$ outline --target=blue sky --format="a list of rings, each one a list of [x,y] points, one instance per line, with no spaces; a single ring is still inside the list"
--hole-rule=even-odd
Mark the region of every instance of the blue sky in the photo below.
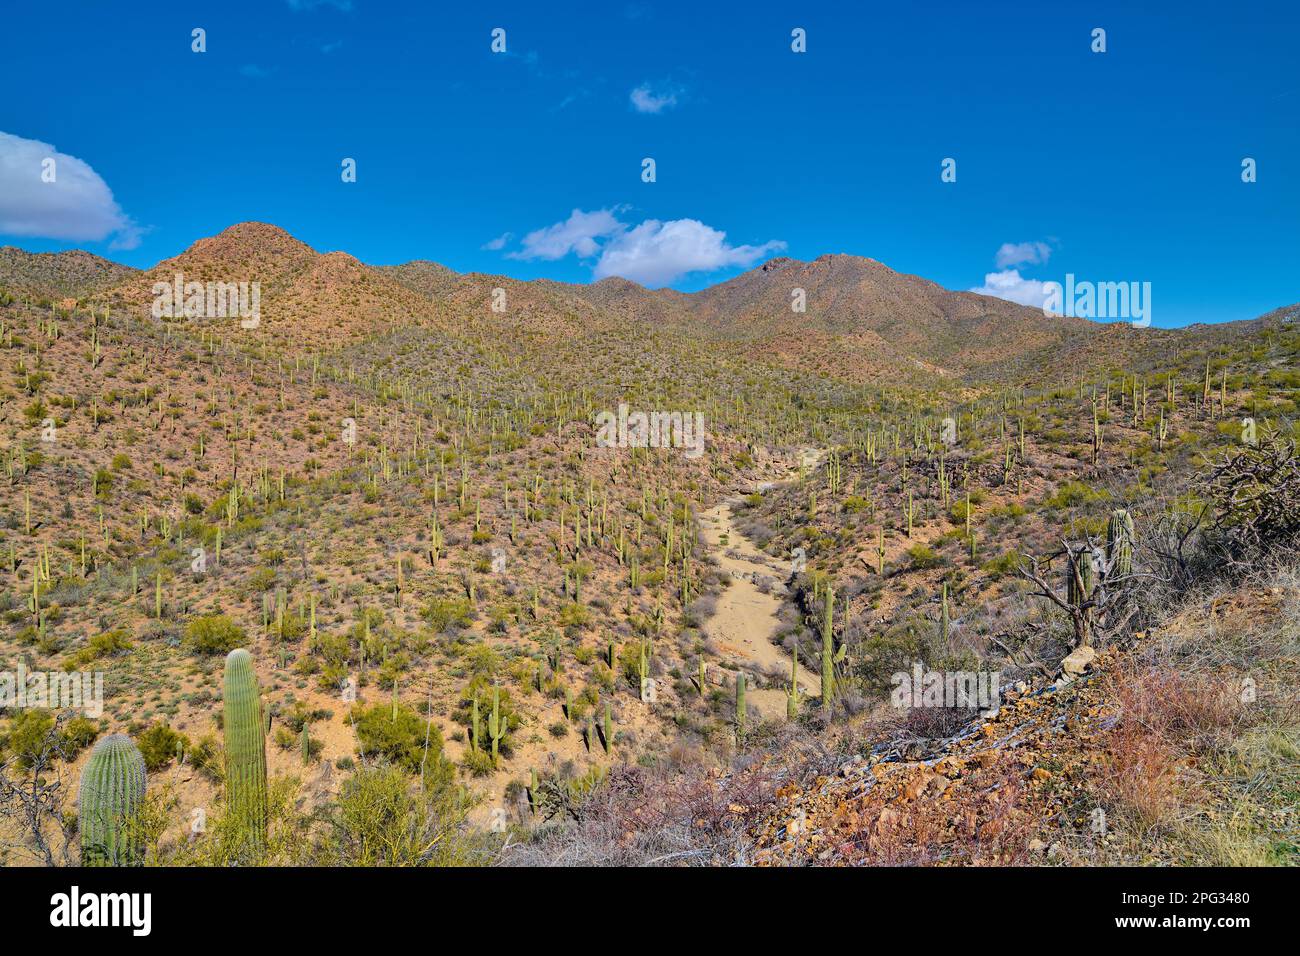
[[[0,242],[38,251],[80,247],[146,267],[237,221],[271,221],[322,251],[342,249],[376,265],[427,257],[457,269],[579,281],[614,273],[690,291],[723,279],[776,253],[807,260],[831,251],[864,255],[960,290],[993,284],[1032,299],[1035,281],[1150,281],[1155,326],[1247,318],[1300,299],[1300,82],[1294,50],[1300,13],[1294,1],[1234,5],[1169,2],[1162,13],[1125,3],[696,3],[399,4],[365,0],[272,0],[118,5],[72,0],[54,13],[36,3],[9,6],[0,77]],[[58,194],[39,181],[39,160],[57,149]],[[791,52],[791,29],[807,30],[807,53]],[[207,53],[191,52],[194,27],[206,29]],[[941,182],[941,161],[957,160],[957,182]],[[1242,183],[1244,157],[1256,159],[1258,182]],[[1106,53],[1090,51],[1094,27],[1106,29]],[[340,179],[343,158],[357,160],[357,182]],[[496,27],[506,30],[506,53],[490,51]],[[642,182],[643,158],[656,162],[656,182]]]

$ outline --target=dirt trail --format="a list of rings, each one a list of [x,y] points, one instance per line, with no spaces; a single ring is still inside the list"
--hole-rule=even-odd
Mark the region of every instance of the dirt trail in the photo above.
[[[780,627],[776,614],[780,607],[784,581],[791,573],[790,568],[764,554],[737,530],[733,522],[732,506],[741,499],[732,498],[705,512],[702,519],[703,534],[720,568],[730,575],[732,583],[719,597],[715,613],[704,625],[705,634],[717,644],[724,660],[753,673],[785,675],[780,688],[747,690],[746,701],[764,720],[785,716],[791,656],[772,640]],[[808,698],[820,696],[820,676],[802,665],[797,676],[801,694]],[[800,455],[806,467],[815,467],[821,455],[805,449]]]

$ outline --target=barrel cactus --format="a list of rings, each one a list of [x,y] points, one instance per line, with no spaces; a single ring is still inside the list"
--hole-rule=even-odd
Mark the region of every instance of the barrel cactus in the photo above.
[[[224,677],[224,729],[227,808],[240,853],[257,858],[265,849],[267,825],[267,771],[265,747],[265,728],[257,679],[251,657],[246,650],[236,649],[227,656]]]
[[[1107,554],[1110,574],[1122,577],[1130,575],[1133,569],[1133,552],[1135,533],[1133,518],[1125,509],[1115,509],[1110,517],[1107,530]]]
[[[116,734],[101,739],[95,746],[82,774],[79,795],[79,824],[83,866],[128,866],[140,862],[140,835],[135,830],[136,815],[146,790],[146,770],[143,756],[128,736]]]

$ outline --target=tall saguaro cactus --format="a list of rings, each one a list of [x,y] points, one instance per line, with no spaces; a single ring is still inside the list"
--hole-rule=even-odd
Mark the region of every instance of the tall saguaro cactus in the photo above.
[[[227,656],[224,677],[224,724],[227,810],[234,824],[239,852],[255,857],[265,850],[267,827],[267,772],[265,746],[265,730],[257,680],[251,656],[246,650],[236,649]]]
[[[746,674],[742,671],[737,674],[735,691],[736,695],[736,734],[738,746],[743,746],[746,732],[746,715],[747,711],[746,698]]]
[[[491,742],[491,752],[493,767],[497,766],[499,759],[499,744],[505,737],[507,726],[507,720],[500,713],[500,689],[494,686],[492,708],[488,721],[488,731]]]
[[[95,746],[82,774],[79,795],[79,825],[83,866],[129,866],[139,862],[141,846],[134,825],[139,806],[145,796],[146,770],[143,756],[128,736],[116,734],[101,739]]]
[[[945,649],[949,647],[950,641],[950,615],[948,593],[948,585],[945,580],[942,584],[941,597],[941,612],[939,634],[940,646]]]
[[[831,715],[834,686],[834,652],[833,619],[834,595],[832,586],[827,582],[825,590],[825,611],[823,619],[823,639],[821,660],[822,674],[822,684],[821,693],[823,713],[828,719]]]
[[[799,649],[797,643],[792,653],[790,685],[787,695],[787,719],[792,720],[798,718],[800,698],[798,683],[798,659]]]

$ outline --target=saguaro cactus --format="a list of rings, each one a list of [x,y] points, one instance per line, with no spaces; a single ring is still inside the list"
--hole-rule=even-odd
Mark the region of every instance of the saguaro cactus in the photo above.
[[[833,619],[834,595],[833,589],[828,581],[825,590],[825,609],[823,621],[823,640],[821,664],[822,668],[822,709],[825,716],[830,718],[834,688],[834,652]]]
[[[265,727],[256,675],[250,654],[245,649],[236,649],[227,656],[224,677],[224,726],[227,812],[233,822],[240,852],[252,856],[260,855],[265,850],[267,823],[267,773],[265,747]]]
[[[736,734],[738,744],[743,744],[745,736],[746,710],[746,677],[744,672],[738,672],[736,680]]]
[[[939,632],[940,646],[946,649],[949,645],[950,635],[950,617],[947,582],[942,582],[940,627]]]
[[[498,687],[493,687],[493,696],[492,709],[488,719],[488,731],[491,742],[491,752],[493,767],[497,765],[499,757],[499,743],[505,737],[507,722],[500,712],[500,692]]]
[[[1090,605],[1096,585],[1093,551],[1086,547],[1080,547],[1070,553],[1066,569],[1068,602],[1071,606],[1077,647],[1091,644],[1092,631],[1093,609]]]
[[[793,720],[798,717],[800,698],[798,686],[798,658],[799,650],[797,644],[792,654],[790,686],[787,696],[787,718]]]
[[[134,832],[134,821],[146,787],[146,770],[143,756],[128,736],[118,734],[102,738],[95,746],[82,774],[79,795],[79,825],[83,866],[129,866],[139,862],[140,851],[139,835]]]
[[[1122,577],[1130,575],[1133,569],[1133,548],[1135,535],[1134,522],[1127,510],[1117,509],[1112,512],[1107,529],[1107,555],[1110,574]]]

